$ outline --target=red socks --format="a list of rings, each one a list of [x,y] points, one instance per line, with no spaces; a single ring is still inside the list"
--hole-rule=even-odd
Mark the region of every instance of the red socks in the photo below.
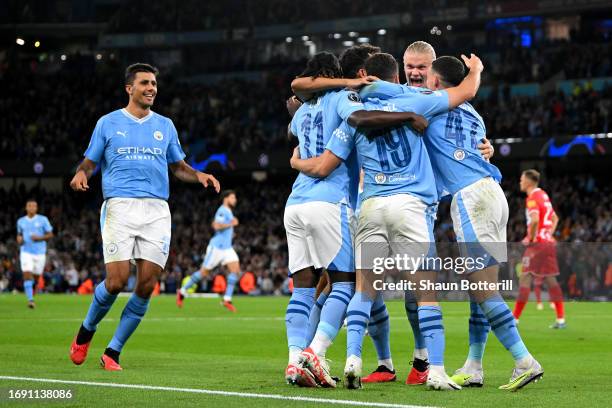
[[[528,287],[521,287],[523,286],[519,287],[519,293],[515,306],[513,313],[515,319],[519,319],[526,304],[527,303],[530,292],[530,288]]]

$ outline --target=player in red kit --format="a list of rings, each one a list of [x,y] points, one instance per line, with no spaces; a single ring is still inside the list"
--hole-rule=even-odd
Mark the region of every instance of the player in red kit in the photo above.
[[[527,228],[527,235],[522,242],[527,246],[522,259],[523,265],[523,272],[519,280],[519,293],[513,315],[518,320],[527,302],[530,293],[532,280],[541,279],[548,287],[551,302],[554,304],[557,316],[556,323],[549,327],[556,329],[561,329],[566,327],[564,316],[563,294],[556,277],[559,273],[556,251],[556,244],[553,234],[559,221],[546,192],[538,187],[541,175],[535,170],[531,169],[523,172],[520,179],[520,190],[527,194],[526,204]]]

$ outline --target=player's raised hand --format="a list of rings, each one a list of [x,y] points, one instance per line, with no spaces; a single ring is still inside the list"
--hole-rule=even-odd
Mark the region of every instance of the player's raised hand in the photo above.
[[[474,53],[470,54],[470,58],[462,54],[461,57],[466,65],[470,71],[474,70],[478,72],[482,72],[484,68],[484,66],[482,62],[479,57],[477,57]]]
[[[293,117],[295,113],[299,108],[302,104],[296,96],[294,95],[287,99],[286,104],[287,109],[290,116]]]
[[[200,172],[198,172],[197,175],[198,182],[199,182],[205,187],[213,186],[213,187],[218,194],[220,191],[220,184],[218,180],[213,176],[209,174]]]
[[[350,88],[355,89],[359,89],[364,86],[368,85],[374,82],[375,81],[379,80],[379,78],[375,76],[368,76],[361,78],[347,79],[347,87]]]
[[[87,177],[84,171],[83,172],[82,170],[77,172],[73,178],[70,183],[70,187],[75,191],[86,191],[89,189]]]
[[[292,156],[290,159],[290,164],[293,169],[295,169],[295,161],[300,159],[300,157],[299,146],[296,146],[293,151]]]
[[[428,126],[428,121],[424,116],[416,114],[414,114],[413,119],[409,122],[411,126],[416,132],[420,134],[424,133],[424,132]]]

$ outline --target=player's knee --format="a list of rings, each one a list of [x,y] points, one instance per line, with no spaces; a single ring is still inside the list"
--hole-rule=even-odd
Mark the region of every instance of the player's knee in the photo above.
[[[107,276],[105,280],[105,285],[106,289],[109,293],[114,295],[120,293],[121,291],[125,286],[127,282],[125,281],[120,277],[115,277]]]
[[[157,283],[157,279],[153,277],[146,279],[138,282],[135,289],[136,294],[142,298],[146,298],[150,297]]]

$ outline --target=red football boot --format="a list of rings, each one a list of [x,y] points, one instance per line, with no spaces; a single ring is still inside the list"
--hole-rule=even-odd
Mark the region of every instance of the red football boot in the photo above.
[[[81,365],[85,360],[87,356],[89,347],[90,346],[90,342],[85,343],[80,345],[76,343],[77,336],[75,337],[71,345],[70,350],[70,358],[75,365]]]
[[[105,354],[103,354],[100,360],[101,367],[105,370],[108,371],[122,371],[122,367],[114,360],[109,356]]]
[[[421,385],[426,383],[429,371],[429,370],[422,372],[418,371],[413,366],[407,378],[405,383],[408,385]]]
[[[232,303],[233,302],[225,300],[220,304],[224,307],[230,311],[235,313],[236,312],[236,308],[235,307]]]
[[[183,303],[184,297],[179,289],[178,291],[177,289],[176,303],[177,307],[181,308],[183,307]]]
[[[362,383],[376,383],[391,382],[396,381],[396,375],[395,370],[389,370],[389,368],[384,365],[380,365],[376,370],[367,376],[362,378]]]

